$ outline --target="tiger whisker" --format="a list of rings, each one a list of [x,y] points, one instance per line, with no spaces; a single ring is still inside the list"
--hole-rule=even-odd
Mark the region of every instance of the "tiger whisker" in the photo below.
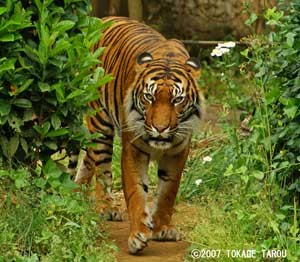
[[[142,133],[133,138],[130,142],[132,143],[145,134],[145,132],[142,132]]]

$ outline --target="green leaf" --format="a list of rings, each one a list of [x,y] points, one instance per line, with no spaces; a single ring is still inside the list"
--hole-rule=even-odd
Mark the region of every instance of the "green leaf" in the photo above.
[[[16,106],[22,108],[31,108],[32,106],[32,104],[30,100],[22,98],[18,98],[20,99],[17,99],[12,103]]]
[[[35,125],[34,124],[33,129],[37,131],[40,134],[44,136],[48,133],[49,130],[51,125],[50,124],[49,122],[46,122],[42,125],[44,126]]]
[[[14,34],[8,34],[0,36],[0,42],[11,42],[15,40]]]
[[[28,153],[28,146],[27,141],[23,138],[21,136],[20,140],[21,146],[23,150],[27,155]]]
[[[59,31],[57,32],[63,33],[68,30],[69,30],[74,27],[75,24],[76,23],[70,20],[65,20],[63,21],[62,21],[56,24],[54,28],[52,29],[55,31]]]
[[[18,88],[17,89],[16,93],[15,94],[11,94],[11,91],[10,94],[12,95],[19,94],[24,91],[33,83],[34,79],[28,79],[25,83]]]
[[[16,112],[14,112],[10,114],[8,120],[10,127],[14,129],[18,134],[19,132],[20,134],[21,130],[22,125],[23,127],[24,121],[21,117],[16,116],[18,115],[14,113]]]
[[[286,39],[287,43],[287,44],[289,47],[293,47],[294,41],[294,39],[296,35],[295,33],[290,32],[286,34],[287,41]]]
[[[292,119],[295,118],[296,115],[298,110],[298,106],[295,105],[290,107],[286,107],[284,108],[284,112],[288,117],[288,118]]]
[[[52,150],[56,151],[58,148],[58,147],[56,143],[52,141],[45,141],[44,144],[49,148]]]
[[[24,122],[29,121],[31,121],[36,118],[36,117],[35,113],[33,109],[26,109],[25,111],[24,109],[23,120]]]
[[[61,120],[60,119],[57,115],[58,114],[53,114],[51,117],[51,123],[53,127],[55,130],[59,128],[60,128],[61,124]]]
[[[277,25],[279,24],[279,20],[283,17],[284,13],[283,11],[277,11],[277,9],[278,8],[274,7],[270,9],[267,9],[267,11],[265,15],[266,20],[268,20],[267,23],[269,25]]]
[[[15,185],[18,189],[25,188],[23,187],[29,186],[29,183],[27,179],[28,175],[28,171],[24,170],[17,170],[19,171],[14,171],[16,172],[15,175],[14,179]]]
[[[67,129],[63,128],[60,129],[51,131],[47,134],[47,137],[53,137],[62,136],[68,134],[69,132]]]
[[[5,7],[0,7],[0,15],[1,15],[7,12],[8,9]]]
[[[224,176],[230,176],[234,174],[233,167],[233,166],[231,163],[226,169],[225,174],[224,172]]]
[[[9,154],[10,158],[14,156],[18,148],[19,144],[19,135],[16,135],[10,139],[9,146]]]
[[[0,136],[0,148],[1,148],[3,153],[6,158],[10,159],[9,144],[9,143],[8,139],[4,136]]]
[[[61,178],[61,185],[62,189],[68,192],[69,192],[79,187],[79,185],[73,181],[72,180],[70,175],[65,173],[64,173]]]
[[[245,21],[245,24],[249,26],[251,26],[258,18],[257,14],[255,13],[251,13],[250,17]]]
[[[256,178],[256,179],[261,180],[264,178],[264,173],[263,172],[258,170],[253,170],[255,171],[252,171],[251,175]]]
[[[0,63],[0,72],[2,71],[6,71],[10,70],[15,69],[14,63],[15,65],[16,59],[14,58],[10,58],[12,59],[6,59],[5,62],[4,61],[1,65]]]
[[[34,180],[35,181],[35,185],[38,187],[43,189],[46,185],[47,184],[47,180],[42,178],[39,178]]]
[[[67,41],[63,39],[61,39],[57,41],[54,48],[52,49],[50,54],[51,56],[55,56],[63,51],[66,51],[69,47],[70,49],[71,44]]]
[[[0,116],[5,116],[9,114],[11,109],[11,105],[10,105],[9,101],[2,99],[0,99]]]
[[[51,159],[49,159],[46,163],[44,167],[43,168],[43,173],[49,178],[56,178],[61,177],[59,176],[63,173],[62,172],[55,162]]]
[[[42,82],[38,82],[38,86],[42,93],[43,92],[49,92],[51,89],[50,85],[47,83]]]
[[[66,99],[68,100],[83,94],[85,93],[85,90],[78,89],[74,91],[69,94]]]
[[[247,47],[245,50],[244,48],[244,50],[240,52],[242,56],[246,57],[247,58],[248,58],[249,50]]]
[[[243,182],[244,180],[245,184],[247,184],[249,180],[249,176],[244,174],[245,175],[241,175],[241,177],[240,177]]]
[[[39,62],[43,65],[45,65],[47,63],[48,55],[48,47],[42,42],[40,42],[38,50],[38,56],[40,60]]]
[[[57,100],[61,103],[65,102],[65,98],[64,93],[63,85],[60,81],[60,83],[58,83],[52,86],[52,89],[56,90],[56,94]]]
[[[265,98],[266,102],[268,105],[271,104],[277,100],[280,96],[282,92],[281,92],[280,88],[273,88],[271,91],[266,94]]]

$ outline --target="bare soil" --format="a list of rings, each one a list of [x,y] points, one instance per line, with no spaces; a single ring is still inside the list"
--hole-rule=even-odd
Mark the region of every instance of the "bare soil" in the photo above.
[[[189,233],[192,230],[196,223],[197,215],[197,209],[195,205],[190,205],[184,202],[181,202],[175,206],[175,211],[173,217],[173,223],[180,231],[183,235],[183,240],[175,242],[175,241],[162,242],[154,241],[149,241],[147,247],[142,251],[136,255],[130,255],[127,251],[127,240],[128,238],[130,225],[129,224],[128,218],[125,217],[125,220],[121,222],[108,222],[109,225],[110,237],[120,249],[120,252],[116,254],[117,262],[147,262],[145,261],[153,262],[160,262],[164,261],[175,262],[182,262],[186,253],[186,249],[189,244],[186,240]],[[119,193],[117,199],[121,202],[120,206],[124,207],[124,200],[120,199],[122,194],[123,193]],[[152,201],[150,199],[150,207]]]

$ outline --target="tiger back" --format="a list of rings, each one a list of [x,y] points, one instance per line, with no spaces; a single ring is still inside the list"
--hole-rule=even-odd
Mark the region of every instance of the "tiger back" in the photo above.
[[[189,151],[191,135],[198,128],[203,112],[203,99],[197,85],[197,80],[200,73],[200,68],[197,62],[191,58],[181,42],[177,40],[167,40],[162,35],[146,25],[124,17],[103,18],[104,22],[113,21],[112,25],[104,31],[100,42],[97,47],[106,47],[101,59],[105,72],[113,75],[114,79],[104,86],[99,88],[99,99],[90,103],[91,107],[98,111],[95,115],[87,117],[87,124],[91,133],[100,133],[101,137],[93,140],[96,146],[88,149],[77,173],[75,181],[81,184],[90,182],[94,175],[96,179],[96,204],[107,200],[107,204],[112,202],[112,177],[111,164],[113,149],[113,139],[116,132],[121,137],[122,147],[122,182],[130,223],[130,232],[128,240],[128,248],[130,253],[135,253],[143,249],[149,240],[180,240],[180,234],[171,223],[174,202],[178,189],[181,176]],[[147,205],[148,182],[148,168],[150,159],[158,162],[158,178],[157,196],[154,208],[151,212]],[[121,220],[121,213],[112,206],[99,205],[98,212],[105,213],[109,220]]]

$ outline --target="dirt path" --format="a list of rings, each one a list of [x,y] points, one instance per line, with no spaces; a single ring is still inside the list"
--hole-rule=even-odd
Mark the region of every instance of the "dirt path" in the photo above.
[[[119,222],[109,222],[110,232],[110,237],[116,244],[120,248],[120,252],[116,256],[118,262],[160,262],[164,261],[171,262],[179,262],[183,261],[183,257],[185,256],[186,250],[189,244],[184,240],[176,242],[162,242],[150,241],[147,246],[142,252],[137,255],[129,255],[127,251],[127,240],[129,233],[129,222],[126,218],[125,221]],[[186,203],[182,202],[175,206],[175,212],[173,216],[173,223],[184,235],[183,239],[187,239],[188,232],[192,230],[196,223],[197,211],[195,205],[189,205]]]

